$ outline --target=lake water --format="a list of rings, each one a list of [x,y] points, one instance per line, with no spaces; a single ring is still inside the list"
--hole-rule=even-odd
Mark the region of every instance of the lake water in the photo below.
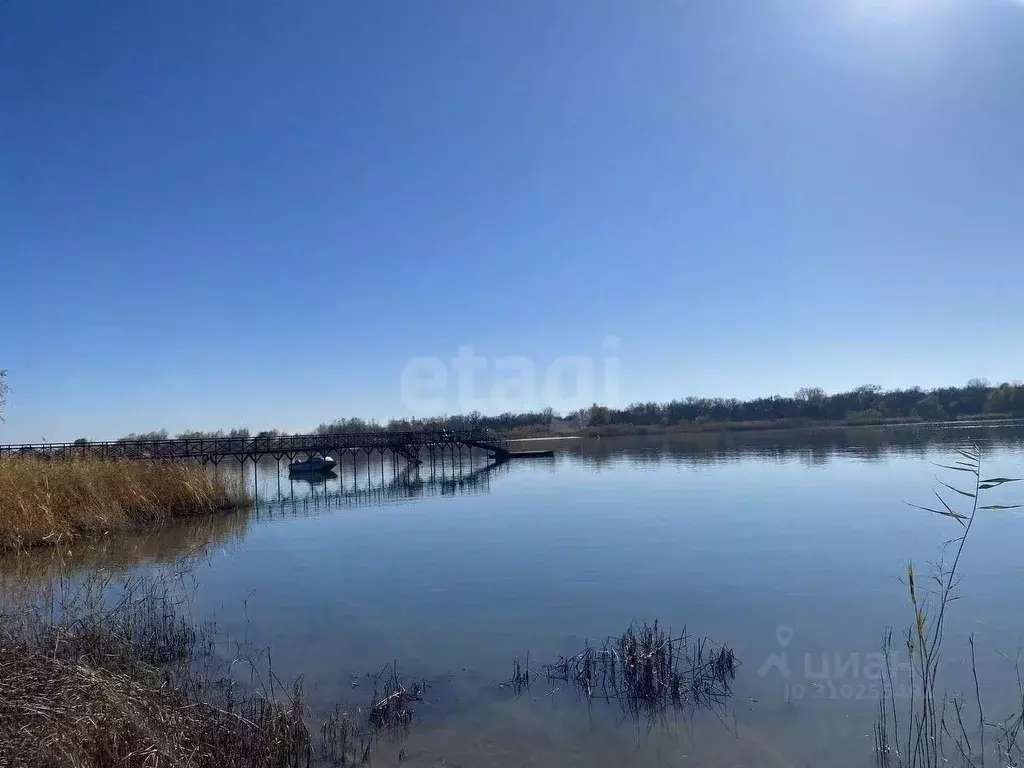
[[[262,507],[253,513],[192,522],[152,535],[83,546],[71,553],[39,552],[0,563],[0,574],[41,579],[96,565],[126,571],[157,568],[188,554],[196,585],[191,607],[196,618],[215,617],[224,642],[271,647],[274,671],[283,680],[302,674],[312,706],[322,714],[339,700],[365,705],[371,692],[365,675],[394,660],[402,674],[432,682],[407,738],[377,746],[374,765],[395,764],[433,766],[865,766],[874,764],[871,728],[877,701],[870,669],[886,624],[902,630],[910,618],[906,588],[899,580],[912,557],[922,569],[961,528],[954,521],[910,508],[905,502],[930,504],[937,479],[960,481],[933,463],[950,463],[957,444],[973,438],[984,448],[986,476],[1024,476],[1020,428],[917,429],[627,438],[579,441],[549,460],[515,461],[493,470],[456,458],[411,482],[389,465],[345,466],[340,478],[317,484],[291,480],[272,464],[245,469],[259,491]],[[510,677],[514,658],[548,661],[653,619],[732,646],[741,663],[726,711],[638,726],[614,704],[582,704],[570,690],[552,691],[544,680],[520,697],[496,684]],[[1011,658],[1024,634],[1019,597],[1024,516],[992,511],[978,522],[961,562],[963,599],[952,605],[942,681],[948,689],[969,691],[967,635],[977,633],[981,682],[995,713],[1013,697]],[[990,497],[990,503],[1024,500],[1024,484]]]

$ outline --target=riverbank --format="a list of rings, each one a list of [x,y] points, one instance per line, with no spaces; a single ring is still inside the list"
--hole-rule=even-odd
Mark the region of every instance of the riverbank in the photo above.
[[[987,416],[979,416],[955,421],[943,420],[930,421],[918,418],[823,420],[801,419],[786,419],[736,422],[716,421],[700,421],[669,425],[612,424],[571,429],[561,426],[539,425],[495,433],[496,437],[511,441],[535,440],[539,441],[555,441],[588,438],[645,435],[696,435],[708,433],[738,432],[803,431],[873,427],[959,427],[974,424],[989,426],[1023,424],[1024,420],[1012,418],[1003,414]]]
[[[88,458],[59,461],[17,457],[0,461],[0,550],[62,544],[79,537],[155,526],[174,519],[187,518],[244,507],[252,502],[240,477],[213,474],[198,464],[182,462],[110,461]]]
[[[179,597],[165,584],[135,580],[124,586],[124,596],[112,605],[102,594],[108,582],[92,576],[80,590],[49,595],[60,608],[57,619],[46,618],[32,597],[0,614],[0,755],[25,768],[61,765],[89,768],[105,766],[190,768],[265,768],[304,764],[310,752],[310,737],[300,688],[255,695],[239,692],[235,683],[213,665],[212,646],[201,628],[193,625],[178,613]]]

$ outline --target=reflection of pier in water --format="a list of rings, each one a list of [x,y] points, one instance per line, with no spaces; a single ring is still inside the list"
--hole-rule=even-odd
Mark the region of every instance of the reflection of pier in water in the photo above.
[[[378,480],[358,466],[344,468],[340,475],[337,470],[331,472],[279,475],[276,488],[269,494],[256,483],[256,502],[254,513],[257,517],[281,509],[315,509],[321,507],[348,507],[371,506],[430,497],[489,493],[491,476],[496,473],[508,471],[508,465],[491,463],[474,466],[466,461],[463,466],[407,467],[399,470],[392,465],[392,477],[387,480]],[[382,468],[381,475],[386,477],[386,470]]]
[[[65,574],[102,570],[108,573],[122,574],[141,564],[156,567],[169,564],[178,575],[193,558],[207,556],[209,548],[226,547],[243,540],[252,522],[284,516],[300,516],[334,508],[343,509],[405,502],[423,498],[489,493],[492,474],[510,472],[510,464],[477,463],[473,467],[465,460],[460,472],[457,458],[453,468],[447,460],[443,471],[438,461],[432,473],[429,466],[392,471],[389,481],[380,483],[379,463],[374,461],[370,473],[378,479],[367,484],[365,467],[360,463],[354,477],[351,464],[346,463],[344,476],[288,477],[287,472],[280,476],[280,491],[273,475],[276,465],[273,459],[259,469],[266,483],[257,493],[257,503],[252,509],[231,514],[219,514],[177,521],[150,531],[125,533],[119,536],[81,539],[75,546],[39,548],[0,556],[0,584],[26,586],[33,589]],[[249,481],[253,480],[250,462],[246,467]]]

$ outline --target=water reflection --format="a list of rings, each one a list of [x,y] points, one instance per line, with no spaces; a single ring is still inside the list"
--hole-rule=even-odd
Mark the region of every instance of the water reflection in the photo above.
[[[267,456],[254,464],[250,462],[222,465],[223,471],[243,472],[259,504],[298,500],[303,498],[330,497],[340,503],[374,503],[401,498],[415,498],[435,491],[445,495],[463,492],[487,492],[488,476],[499,468],[484,452],[464,448],[435,451],[419,466],[411,465],[402,458],[388,452],[344,453],[330,470],[296,471],[289,469],[287,462]]]
[[[289,470],[289,481],[300,484],[307,483],[311,486],[315,486],[321,484],[325,484],[329,481],[339,479],[339,475],[332,470],[321,470],[305,472]]]
[[[6,578],[45,580],[66,573],[100,567],[120,572],[141,564],[166,562],[203,553],[210,547],[227,547],[241,542],[252,524],[284,515],[314,515],[334,509],[351,509],[440,497],[491,493],[493,480],[525,470],[553,472],[566,464],[597,471],[618,467],[653,468],[664,466],[699,468],[740,464],[749,461],[781,463],[796,459],[804,466],[822,468],[841,458],[876,463],[897,457],[925,459],[937,450],[948,449],[969,440],[992,447],[1020,445],[1024,427],[963,426],[958,428],[911,427],[688,434],[642,435],[563,442],[557,458],[496,464],[477,452],[451,453],[416,468],[378,454],[347,457],[330,472],[291,473],[285,464],[268,457],[255,464],[222,464],[216,471],[243,473],[257,501],[250,511],[171,523],[154,531],[84,539],[69,547],[45,548],[0,557],[0,573]]]
[[[211,548],[232,546],[242,541],[250,525],[250,515],[246,511],[175,522],[144,533],[131,533],[82,539],[71,544],[57,547],[41,547],[26,551],[12,553],[0,558],[0,584],[43,584],[70,574],[103,570],[115,574],[125,573],[141,565],[156,565],[202,557]]]
[[[1024,430],[1022,426],[1000,427],[965,425],[954,428],[922,425],[901,427],[828,428],[824,429],[757,432],[719,432],[629,436],[581,441],[567,450],[586,465],[601,468],[611,463],[624,463],[634,466],[669,464],[691,467],[706,467],[752,460],[781,462],[796,458],[807,466],[821,467],[838,458],[854,458],[869,462],[877,462],[891,457],[924,458],[930,452],[971,441],[996,446],[1019,442]]]
[[[257,520],[281,510],[314,512],[322,509],[372,506],[397,502],[406,502],[436,496],[448,496],[490,493],[492,476],[510,472],[509,464],[489,464],[448,474],[424,473],[414,467],[401,470],[390,482],[346,485],[344,478],[336,472],[298,475],[291,475],[287,486],[282,486],[277,495],[261,495],[252,513]]]
[[[367,704],[366,673],[394,660],[414,678],[431,680],[431,698],[405,743],[375,756],[375,765],[607,766],[720,765],[868,765],[875,700],[842,694],[866,689],[850,661],[878,651],[878,633],[888,624],[902,627],[907,591],[897,580],[910,556],[923,563],[953,534],[944,519],[907,510],[902,500],[926,499],[936,468],[959,442],[973,438],[990,450],[992,474],[1022,475],[1021,429],[959,429],[910,428],[632,437],[567,442],[553,460],[513,462],[497,467],[456,455],[414,471],[379,456],[350,461],[324,476],[292,477],[272,460],[218,471],[242,471],[260,500],[250,514],[190,523],[144,536],[81,544],[70,556],[43,550],[0,564],[0,580],[15,571],[43,580],[77,569],[156,563],[210,543],[209,562],[198,569],[197,612],[215,617],[225,632],[274,646],[274,667],[284,680],[303,673],[314,707],[330,708],[341,698]],[[615,705],[580,706],[573,696],[540,690],[516,700],[496,687],[528,648],[534,659],[571,658],[589,638],[604,637],[633,621],[663,620],[729,644],[743,664],[736,677],[729,729],[707,712],[680,732],[645,734],[641,751]],[[984,520],[965,563],[967,595],[950,618],[949,655],[955,659],[966,632],[982,629],[987,650],[1012,653],[1023,633],[1015,586],[1024,575],[1017,549],[1022,521],[1002,514]],[[831,670],[839,698],[817,698],[817,672]],[[942,681],[958,690],[974,684],[951,671]],[[982,683],[1000,680],[995,666],[982,669]],[[786,657],[786,670],[761,668],[776,657]]]

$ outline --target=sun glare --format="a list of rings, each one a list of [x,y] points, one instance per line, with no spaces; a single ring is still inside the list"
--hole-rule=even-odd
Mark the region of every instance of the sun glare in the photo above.
[[[929,7],[937,4],[936,0],[850,0],[853,12],[857,17],[882,21],[907,19],[927,11]]]

